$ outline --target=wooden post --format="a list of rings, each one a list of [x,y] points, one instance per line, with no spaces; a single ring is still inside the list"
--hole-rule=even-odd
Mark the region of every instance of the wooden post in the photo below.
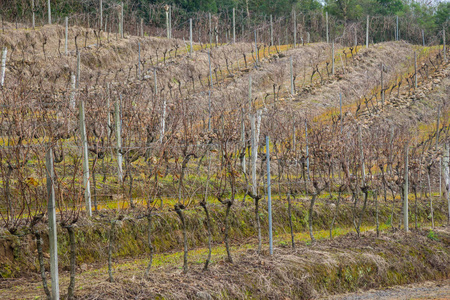
[[[273,18],[271,14],[270,17],[270,45],[273,46],[274,46],[273,37]]]
[[[443,28],[443,57],[445,62],[447,61],[446,52],[446,43],[445,28]]]
[[[270,166],[270,157],[269,140],[269,136],[266,136],[266,150],[267,170],[267,181],[268,201],[268,215],[269,221],[268,219],[269,225],[269,249],[270,255],[273,255],[273,247],[272,226],[272,212],[271,191],[271,187]]]
[[[398,41],[399,39],[399,19],[397,15],[396,18],[396,25],[395,40]]]
[[[384,66],[382,62],[381,65],[381,71],[380,69],[381,73],[380,75],[381,79],[381,90],[382,106],[386,105],[385,104],[385,100],[384,85],[384,80],[383,76],[384,70]]]
[[[340,127],[341,135],[343,132],[343,121],[342,106],[342,93],[339,93],[340,110],[340,125],[341,129]]]
[[[242,108],[241,113],[241,141],[242,145],[241,146],[244,152],[241,163],[242,169],[244,174],[246,174],[246,159],[245,155],[246,149],[245,127],[245,110],[246,109]]]
[[[418,85],[417,82],[417,56],[415,51],[414,53],[414,68],[415,72],[414,74],[415,85],[414,87],[416,91]]]
[[[32,28],[35,29],[35,0],[32,0]]]
[[[335,75],[335,54],[334,41],[332,41],[332,75]]]
[[[166,12],[166,29],[167,35],[166,35],[168,39],[170,38],[170,34],[169,19],[169,10],[167,6],[165,10]]]
[[[138,80],[142,79],[141,78],[141,68],[140,70],[141,64],[141,46],[139,41],[138,44]]]
[[[251,112],[252,108],[252,78],[250,74],[249,77],[249,90],[248,94],[249,108],[249,112]]]
[[[193,42],[192,38],[193,40],[192,25],[192,18],[189,19],[190,36],[190,50],[189,52],[191,57],[192,57],[193,47]]]
[[[363,149],[362,141],[362,137],[361,126],[358,126],[358,134],[360,153],[361,165],[362,179],[363,187],[365,184],[365,163]]]
[[[210,49],[212,46],[212,28],[211,17],[211,13],[208,13],[209,27],[209,39]]]
[[[80,56],[80,52],[77,52],[77,63],[76,80],[76,89],[80,88],[79,87],[80,78],[81,74],[80,76],[80,71],[81,65],[80,67],[81,61]]]
[[[438,110],[437,120],[436,137],[436,147],[435,149],[437,152],[438,148],[439,139],[440,125],[440,111],[441,107],[439,105]]]
[[[293,59],[291,55],[290,60],[290,75],[291,91],[291,95],[294,96],[294,88],[293,71]]]
[[[236,42],[236,38],[235,23],[235,8],[233,8],[233,44],[237,43]]]
[[[294,43],[294,49],[297,45],[297,31],[296,16],[296,12],[294,8],[293,13],[293,23],[294,29],[293,27]]]
[[[162,111],[161,128],[160,139],[160,143],[162,143],[164,138],[165,132],[165,128],[166,110],[166,100],[164,96],[163,99],[163,106]]]
[[[258,49],[257,44],[257,33],[255,28],[254,32],[255,42],[255,48],[256,66],[258,65],[259,61]]]
[[[212,74],[211,61],[211,51],[209,48],[208,53],[209,68],[210,80],[210,89],[214,88],[213,87],[213,78]]]
[[[357,28],[355,25],[354,40],[355,38],[354,43],[354,47],[356,48],[358,43],[357,34]]]
[[[169,6],[169,36],[172,40],[172,8],[173,7]]]
[[[422,37],[423,47],[425,47],[425,41],[424,30],[422,29],[421,33],[422,31]]]
[[[48,206],[48,221],[49,233],[50,255],[50,266],[52,289],[52,300],[59,300],[60,295],[59,294],[58,259],[57,242],[57,235],[56,212],[55,194],[54,187],[54,179],[53,156],[52,150],[50,147],[47,152],[46,158],[47,180]]]
[[[52,24],[51,11],[51,5],[50,0],[48,0],[48,24],[50,25]]]
[[[158,89],[157,78],[156,68],[152,69],[154,70],[154,82],[155,94],[155,98],[158,93]]]
[[[144,27],[143,18],[141,18],[140,21],[140,34],[143,39],[144,36]]]
[[[65,20],[65,55],[68,55],[68,18],[66,15]]]
[[[409,214],[408,201],[409,183],[408,170],[408,157],[409,151],[408,142],[406,142],[405,147],[405,162],[404,171],[405,169],[404,178],[405,182],[404,189],[404,204],[403,208],[404,222],[404,228],[407,233],[409,230],[409,222],[408,218]]]
[[[115,120],[117,147],[117,154],[118,174],[118,181],[120,184],[123,180],[122,159],[122,155],[121,142],[122,144],[121,135],[121,122],[120,113],[119,100],[118,98],[115,102]]]
[[[121,4],[121,16],[120,20],[121,26],[120,25],[121,30],[120,34],[122,39],[124,38],[124,6],[122,1]]]
[[[87,142],[87,138],[85,120],[85,116],[84,101],[82,98],[79,103],[80,125],[80,131],[82,144],[83,162],[83,183],[85,190],[85,206],[87,215],[90,217],[92,216],[91,201],[90,185],[89,164],[88,147]]]
[[[306,160],[307,172],[307,176],[308,180],[310,179],[310,175],[309,160],[309,153],[308,136],[308,130],[307,121],[305,118],[305,135],[306,153]]]
[[[251,165],[252,187],[252,191],[253,195],[257,195],[257,183],[256,174],[257,156],[258,152],[257,147],[258,147],[257,143],[256,130],[256,118],[255,114],[251,114],[250,118],[251,124]]]
[[[103,27],[103,9],[102,0],[100,0],[99,5],[100,16],[99,17],[100,25],[99,27],[101,31]]]
[[[307,32],[307,44],[311,43],[310,42],[310,34],[311,33]]]
[[[211,88],[209,91],[208,108],[208,130],[211,131]]]
[[[1,87],[3,88],[5,79],[6,67],[7,52],[7,48],[5,46],[2,51],[1,67],[1,71],[0,86]]]
[[[366,48],[370,47],[369,46],[369,24],[370,20],[369,19],[369,15],[367,15],[366,30]]]
[[[72,90],[70,96],[70,107],[73,109],[75,109],[75,103],[76,85],[76,76],[77,75],[73,74],[71,76],[71,84]]]
[[[110,102],[110,84],[108,81],[107,86],[107,101],[106,105],[107,109],[107,134],[108,140],[110,139],[111,135],[111,119]]]
[[[326,12],[326,40],[328,44],[329,42],[329,33],[328,18],[328,12]]]
[[[450,222],[450,172],[449,168],[450,160],[450,152],[448,143],[446,143],[444,147],[443,163],[445,179],[445,187],[447,199],[448,209],[448,225]]]

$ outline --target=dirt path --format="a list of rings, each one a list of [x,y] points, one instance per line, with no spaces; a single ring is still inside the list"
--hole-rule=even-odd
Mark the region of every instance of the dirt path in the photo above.
[[[450,299],[450,280],[445,280],[443,281],[428,281],[423,283],[400,286],[397,286],[382,290],[370,290],[366,292],[348,294],[336,296],[328,299],[352,299],[356,300],[375,299],[383,299],[387,300],[394,299]]]

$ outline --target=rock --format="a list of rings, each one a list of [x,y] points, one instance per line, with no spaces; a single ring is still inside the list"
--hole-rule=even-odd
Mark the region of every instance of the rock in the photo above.
[[[212,299],[212,296],[208,293],[204,291],[199,291],[201,292],[197,292],[196,297],[197,295],[198,299],[208,300]]]

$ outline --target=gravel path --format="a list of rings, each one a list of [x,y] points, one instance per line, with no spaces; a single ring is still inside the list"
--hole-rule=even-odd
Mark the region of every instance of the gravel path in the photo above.
[[[361,292],[330,297],[329,299],[338,299],[342,300],[346,299],[351,300],[382,299],[386,300],[395,299],[450,299],[450,280],[445,280],[443,281],[435,281],[437,282],[430,281],[418,284],[414,284],[402,286],[398,286],[382,290],[370,290],[365,292]]]

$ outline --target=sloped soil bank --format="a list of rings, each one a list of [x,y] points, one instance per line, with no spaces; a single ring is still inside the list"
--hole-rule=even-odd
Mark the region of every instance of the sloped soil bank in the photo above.
[[[221,262],[212,265],[209,271],[201,272],[202,265],[192,266],[188,274],[182,274],[180,269],[172,268],[162,268],[153,270],[148,280],[141,279],[141,270],[131,267],[118,273],[113,283],[106,282],[107,274],[87,283],[77,294],[77,299],[264,299],[308,299],[325,297],[341,293],[418,282],[428,280],[436,280],[448,278],[450,269],[450,227],[435,230],[432,237],[427,229],[410,233],[396,232],[384,234],[378,239],[374,232],[369,232],[358,239],[355,235],[351,234],[329,241],[324,241],[312,246],[301,246],[296,249],[276,248],[272,257],[264,253],[259,257],[252,249],[240,254],[235,254],[235,260],[233,264]]]

